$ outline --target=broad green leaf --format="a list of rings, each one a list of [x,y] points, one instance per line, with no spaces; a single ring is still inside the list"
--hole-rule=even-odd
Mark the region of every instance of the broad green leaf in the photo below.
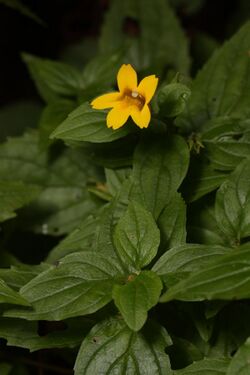
[[[134,159],[133,177],[134,183],[134,188],[137,197],[140,196],[140,203],[144,205],[153,215],[157,219],[165,207],[172,199],[183,180],[187,172],[189,161],[189,151],[184,139],[178,136],[169,137],[166,135],[157,137],[143,138],[135,152]]]
[[[0,279],[1,279],[10,287],[15,290],[18,290],[27,283],[34,278],[40,273],[44,271],[49,268],[49,265],[43,263],[39,265],[32,265],[20,264],[13,266],[9,268],[4,268],[0,269]]]
[[[160,279],[154,272],[150,271],[142,271],[138,276],[134,275],[131,276],[131,280],[127,280],[127,284],[123,285],[114,285],[112,294],[115,304],[119,310],[128,326],[134,331],[139,331],[145,323],[147,319],[147,312],[155,305],[156,305],[159,299],[162,287],[162,284]]]
[[[29,302],[24,298],[17,292],[10,288],[4,281],[0,279],[0,303],[14,304],[24,306],[29,306]]]
[[[59,348],[73,348],[79,346],[86,335],[87,330],[91,327],[90,322],[78,318],[78,322],[72,319],[59,324],[59,331],[56,323],[48,323],[44,322],[45,333],[49,328],[49,333],[43,334],[39,334],[39,327],[37,322],[26,321],[22,319],[18,319],[0,318],[0,337],[7,340],[7,345],[29,349],[32,352],[42,349]]]
[[[42,189],[38,186],[25,184],[20,181],[0,181],[0,222],[12,218],[16,216],[15,211],[20,208],[26,205],[36,198],[37,198]]]
[[[234,356],[229,365],[226,375],[248,375],[250,372],[250,339],[248,338],[244,344],[240,347]]]
[[[118,169],[105,169],[105,173],[107,186],[109,192],[112,196],[116,196],[120,191],[125,180],[130,176],[131,172],[131,168],[122,168]]]
[[[193,272],[185,279],[181,281],[168,290],[161,298],[162,303],[175,299],[190,301],[215,300],[219,299],[226,300],[246,299],[250,297],[250,248],[247,244],[236,250],[232,250],[228,255],[221,256],[210,263],[203,269]]]
[[[214,169],[226,171],[234,169],[241,161],[249,156],[250,150],[250,120],[240,120],[236,118],[224,117],[220,117],[210,122],[212,127],[208,126],[208,130],[203,132],[201,140],[205,148],[206,157],[210,160]]]
[[[60,98],[77,97],[81,93],[82,87],[81,75],[79,71],[72,66],[63,63],[40,58],[27,54],[23,54],[22,57],[26,64],[39,92],[39,93],[46,102],[51,102],[55,101]]]
[[[226,254],[230,252],[230,249],[219,246],[213,246],[193,244],[185,244],[187,245],[178,246],[166,252],[156,263],[153,268],[153,271],[163,278],[165,283],[168,285],[175,284],[180,280],[187,279],[185,278],[193,273],[205,268],[211,262],[221,258],[221,256]]]
[[[21,181],[26,184],[38,185],[42,190],[38,199],[22,211],[22,221],[20,221],[20,225],[24,224],[38,232],[46,234],[58,235],[70,232],[74,228],[97,207],[97,202],[92,199],[87,191],[87,186],[88,182],[98,180],[99,176],[97,168],[93,166],[83,150],[79,149],[72,149],[62,150],[52,159],[49,150],[42,150],[39,146],[39,138],[36,132],[26,133],[23,137],[12,138],[0,146],[0,180],[8,181],[13,179]]]
[[[71,111],[73,111],[76,106],[75,102],[70,100],[63,99],[52,103],[48,104],[43,111],[41,117],[39,124],[39,129],[40,143],[41,147],[46,147],[50,144],[51,140],[49,138],[50,135],[61,122],[65,120],[65,119]]]
[[[127,47],[127,60],[140,70],[150,69],[154,69],[154,73],[161,71],[164,65],[174,66],[176,70],[186,74],[189,68],[188,45],[184,34],[180,26],[179,22],[171,8],[165,0],[157,0],[153,2],[149,0],[139,0],[135,3],[130,1],[122,2],[118,0],[114,0],[106,16],[101,35],[100,42],[100,49],[102,53],[107,53],[107,51],[115,51],[123,46]],[[132,38],[126,34],[126,27],[124,28],[124,24],[127,17],[129,17],[137,20],[140,31]]]
[[[229,179],[224,182],[218,191],[216,197],[215,213],[218,226],[232,245],[238,245],[242,239],[250,236],[250,159],[247,159],[240,164],[229,178]]]
[[[172,199],[166,206],[159,217],[158,221],[158,225],[160,230],[161,238],[161,249],[165,250],[172,247],[186,243],[186,207],[185,203],[180,194],[177,193]]]
[[[160,233],[153,218],[152,214],[139,204],[135,202],[131,202],[124,216],[119,221],[116,227],[114,237],[114,241],[119,257],[129,270],[139,270],[149,264],[156,255],[160,241]]]
[[[227,374],[227,370],[229,362],[229,360],[225,358],[226,359],[222,358],[214,359],[206,358],[202,360],[195,362],[187,367],[183,369],[174,371],[174,375],[225,375]]]
[[[160,109],[161,114],[167,117],[175,117],[179,115],[185,109],[186,105],[192,91],[185,85],[181,83],[171,83],[165,85],[160,88],[157,97],[157,102]]]
[[[59,320],[71,317],[90,314],[98,310],[109,302],[112,298],[112,288],[117,278],[121,277],[123,274],[118,263],[100,254],[93,252],[81,252],[71,254],[60,260],[58,265],[42,273],[32,280],[21,289],[21,293],[31,304],[37,313],[42,314],[46,320]]]
[[[61,123],[51,135],[51,138],[57,138],[61,139],[65,141],[82,141],[98,143],[111,142],[122,137],[126,136],[130,131],[130,127],[127,125],[117,130],[112,129],[107,127],[106,120],[107,112],[103,110],[96,110],[92,109],[88,103],[83,103],[85,104],[80,105],[77,109],[70,113],[66,120]]]
[[[91,375],[95,374],[112,375],[125,373],[129,375],[171,375],[172,373],[168,357],[165,353],[165,348],[171,344],[171,340],[164,328],[154,324],[147,324],[140,333],[136,333],[130,330],[121,319],[113,319],[115,318],[101,322],[95,326],[84,340],[80,348],[75,365],[75,375]]]
[[[222,116],[245,118],[250,115],[249,98],[250,86],[250,82],[248,78],[250,62],[249,56],[250,34],[250,23],[248,21],[232,39],[224,44],[220,49],[216,51],[208,62],[198,74],[192,87],[192,94],[186,109],[178,119],[177,125],[187,132],[206,130],[206,124],[210,119]]]

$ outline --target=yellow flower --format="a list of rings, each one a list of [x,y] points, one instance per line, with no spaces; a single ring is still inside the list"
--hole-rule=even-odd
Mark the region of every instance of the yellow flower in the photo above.
[[[150,110],[148,105],[154,95],[158,82],[158,78],[154,75],[146,76],[138,85],[137,78],[137,74],[130,64],[127,65],[123,64],[119,70],[117,76],[117,80],[119,91],[105,94],[98,97],[91,102],[92,108],[97,109],[101,109],[112,108],[107,115],[107,126],[110,128],[117,129],[123,126],[126,122],[130,115],[137,126],[141,128],[147,128],[150,122],[151,116]]]

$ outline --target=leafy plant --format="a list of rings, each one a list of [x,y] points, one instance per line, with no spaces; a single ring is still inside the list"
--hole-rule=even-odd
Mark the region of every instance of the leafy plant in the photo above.
[[[249,374],[250,342],[249,308],[250,288],[250,105],[250,22],[245,23],[233,37],[216,50],[191,82],[188,41],[170,4],[163,0],[127,2],[115,0],[108,11],[101,32],[98,55],[81,68],[23,53],[23,59],[45,104],[37,129],[28,130],[21,136],[10,138],[0,145],[0,220],[3,224],[3,239],[1,243],[0,296],[1,310],[0,335],[9,345],[34,351],[45,349],[60,348],[71,365],[74,360],[74,374],[79,375],[107,374],[222,375],[245,375]],[[123,63],[131,63],[143,77],[147,73],[159,75],[160,83],[151,105],[151,121],[147,129],[138,129],[131,119],[120,129],[114,130],[106,126],[107,110],[91,109],[90,102],[97,96],[114,89],[117,71]],[[9,239],[26,232],[32,235],[34,253],[40,237],[50,240],[39,260],[31,254],[25,260],[23,247],[12,255],[8,249]],[[6,358],[4,343],[0,366],[0,374],[25,374],[25,367],[18,367]],[[128,16],[135,20],[138,33],[132,37],[124,32],[123,25]],[[187,10],[194,13],[203,3],[194,0]],[[45,327],[42,335],[38,329]]]

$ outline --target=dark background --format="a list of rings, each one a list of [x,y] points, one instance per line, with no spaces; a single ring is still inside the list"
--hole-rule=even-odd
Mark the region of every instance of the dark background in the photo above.
[[[59,58],[62,50],[70,44],[79,42],[86,37],[97,37],[110,0],[23,0],[23,4],[27,6],[44,21],[45,26],[41,26],[31,19],[0,3],[0,49],[1,53],[0,66],[0,103],[7,104],[21,98],[37,97],[34,86],[20,57],[20,52],[24,51],[36,55],[53,59]],[[191,42],[198,30],[207,32],[220,42],[230,35],[230,18],[238,12],[241,1],[233,0],[224,0],[212,1],[207,0],[201,10],[195,14],[187,14],[184,6],[178,7],[178,14]]]

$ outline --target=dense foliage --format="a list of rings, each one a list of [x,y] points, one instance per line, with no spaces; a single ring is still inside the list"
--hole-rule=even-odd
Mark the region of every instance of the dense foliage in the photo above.
[[[97,54],[86,63],[74,53],[64,61],[53,61],[24,53],[22,57],[45,104],[36,129],[27,129],[22,136],[12,137],[0,145],[0,219],[2,226],[0,285],[1,316],[0,321],[1,352],[0,375],[22,375],[35,373],[31,362],[22,362],[20,357],[30,358],[18,347],[33,351],[58,348],[63,362],[74,367],[75,375],[127,374],[148,375],[248,375],[250,371],[250,241],[250,22],[246,23],[220,47],[209,37],[201,36],[200,60],[207,59],[201,70],[192,78],[189,42],[172,7],[177,1],[155,0],[120,1],[114,0],[106,16],[101,32]],[[98,95],[115,89],[116,75],[122,63],[130,63],[141,76],[156,74],[160,79],[158,89],[151,104],[152,118],[149,128],[141,130],[131,120],[119,130],[108,129],[106,125],[107,110],[93,110],[89,103]],[[17,251],[8,251],[9,238],[22,238],[21,233],[32,233],[35,254],[39,241],[43,241],[43,251],[35,257],[22,257],[26,250],[21,240]],[[133,33],[123,31],[126,19],[134,19]],[[201,1],[189,1],[190,13],[202,6]],[[48,373],[60,373],[59,367],[47,367]],[[16,347],[9,358],[6,344]]]

